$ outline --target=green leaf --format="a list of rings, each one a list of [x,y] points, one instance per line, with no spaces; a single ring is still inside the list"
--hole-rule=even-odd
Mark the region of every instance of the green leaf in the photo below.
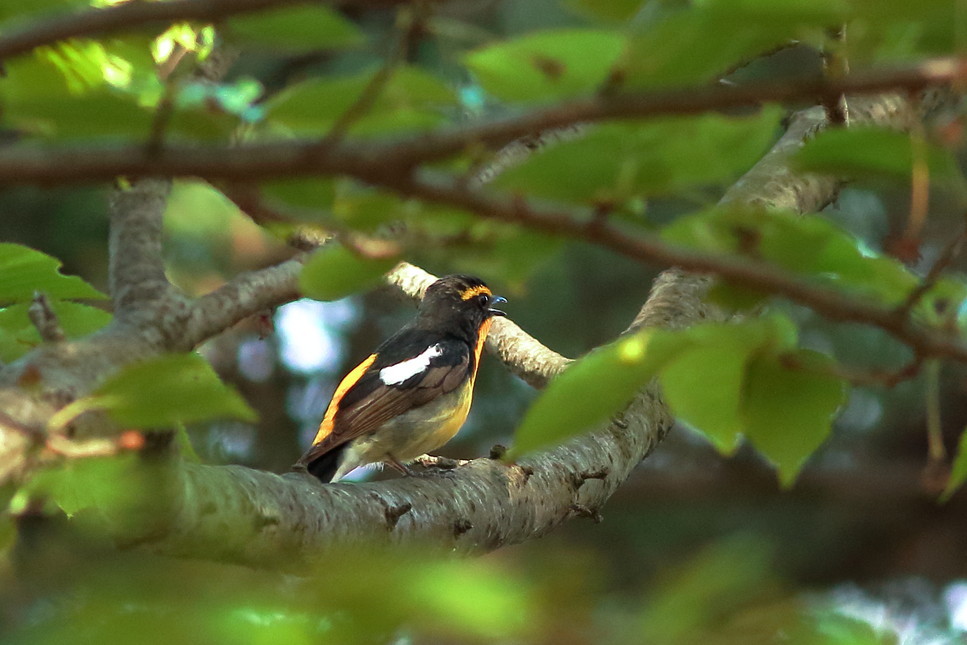
[[[59,421],[63,422],[87,410],[104,410],[122,426],[140,428],[160,428],[227,417],[253,422],[258,416],[234,390],[222,382],[207,361],[195,353],[167,355],[132,364],[113,375],[91,394],[68,405],[58,413]]]
[[[796,345],[796,329],[793,323],[785,316],[773,316],[730,324],[711,323],[697,325],[682,331],[663,333],[678,343],[684,343],[684,348],[666,363],[660,373],[660,382],[667,401],[674,414],[706,436],[722,454],[731,454],[736,448],[745,423],[742,414],[742,396],[744,389],[746,365],[752,355],[762,351],[775,352],[791,349]]]
[[[366,114],[354,121],[349,133],[369,135],[433,128],[444,120],[440,109],[457,107],[458,103],[454,92],[447,84],[417,67],[401,66],[393,71]],[[298,134],[321,135],[328,133],[337,120],[351,109],[379,71],[371,69],[351,76],[316,78],[293,86],[280,94],[268,103],[266,117],[269,122]]]
[[[953,152],[935,144],[924,142],[917,143],[909,134],[892,130],[871,127],[829,128],[806,143],[794,158],[798,166],[803,170],[855,177],[876,177],[909,181],[913,171],[915,155],[919,155],[926,164],[932,181],[956,185],[964,182]]]
[[[731,335],[724,335],[720,345],[702,346],[684,352],[669,363],[661,372],[662,389],[673,414],[695,428],[709,439],[721,454],[731,454],[737,447],[743,426],[740,403],[745,376],[746,362],[754,348]]]
[[[444,122],[443,110],[458,107],[456,95],[446,83],[417,67],[405,65],[394,70],[382,86],[376,99],[365,113],[355,120],[349,130],[352,134],[372,135],[414,130],[426,130]],[[310,80],[293,86],[268,102],[266,116],[269,122],[298,134],[315,135],[327,135],[338,119],[351,110],[379,71],[371,69],[351,76],[329,76]]]
[[[967,431],[963,431],[960,437],[956,455],[954,459],[947,485],[940,497],[941,502],[946,502],[963,484],[967,479]]]
[[[667,242],[721,254],[742,254],[754,259],[768,261],[790,271],[809,276],[817,280],[847,286],[862,294],[879,299],[887,304],[899,304],[918,281],[904,266],[894,259],[873,255],[858,246],[857,240],[831,222],[819,216],[805,217],[791,212],[733,207],[712,209],[678,218],[662,230],[661,237]]]
[[[330,243],[314,253],[306,263],[300,275],[299,283],[300,291],[307,297],[328,301],[335,300],[348,296],[376,284],[382,276],[397,263],[398,259],[364,259],[338,244]]]
[[[31,301],[36,291],[41,291],[51,298],[58,299],[103,299],[108,297],[77,276],[63,276],[59,270],[62,264],[59,260],[31,248],[11,243],[0,243],[0,274],[3,278],[0,282],[0,303],[14,303]]]
[[[839,0],[706,0],[683,10],[675,11],[632,38],[623,65],[624,76],[628,87],[648,87],[690,85],[706,82],[756,56],[793,40],[817,41],[824,28],[842,23],[846,15],[846,3]]]
[[[494,183],[501,188],[568,202],[616,204],[645,195],[667,194],[698,185],[728,183],[752,166],[772,142],[780,116],[780,110],[769,108],[752,117],[728,117],[715,115],[687,118],[669,118],[634,124],[604,124],[590,130],[585,137],[548,146],[518,166],[508,169]]]
[[[529,34],[510,41],[498,43],[469,53],[464,61],[486,91],[501,99],[512,101],[543,101],[593,92],[607,80],[610,71],[625,46],[625,38],[619,33],[601,30],[581,29],[558,29]]]
[[[832,360],[808,349],[781,357],[774,355],[761,355],[752,359],[748,365],[744,400],[742,405],[746,435],[759,452],[777,467],[780,481],[785,487],[792,484],[806,459],[818,448],[830,433],[833,416],[845,400],[844,382],[830,373]],[[795,362],[795,369],[785,366]]]
[[[233,18],[228,21],[229,32],[243,42],[260,44],[288,50],[313,48],[340,49],[357,46],[364,42],[364,37],[354,24],[333,9],[320,5],[285,8],[267,12]]]
[[[553,380],[529,409],[515,433],[514,442],[507,459],[515,459],[526,453],[558,444],[572,437],[587,431],[621,409],[655,374],[663,359],[667,358],[663,352],[652,353],[653,332],[643,332],[622,339],[594,351],[572,364],[560,375]]]
[[[0,310],[0,362],[11,362],[42,343],[39,333],[30,321],[28,314],[29,304],[19,303]],[[112,319],[111,314],[98,308],[67,301],[51,300],[50,305],[59,320],[61,328],[69,339],[76,339],[90,334],[107,325]]]

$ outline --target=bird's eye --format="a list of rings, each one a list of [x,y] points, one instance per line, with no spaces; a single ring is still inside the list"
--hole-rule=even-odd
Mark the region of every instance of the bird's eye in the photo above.
[[[490,295],[482,294],[477,297],[478,303],[482,306],[487,307],[490,303]]]

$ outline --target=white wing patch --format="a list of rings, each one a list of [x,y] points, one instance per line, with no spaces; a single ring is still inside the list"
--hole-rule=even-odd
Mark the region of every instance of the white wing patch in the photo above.
[[[387,385],[396,385],[427,369],[430,363],[431,359],[442,355],[442,347],[438,344],[434,344],[429,347],[419,355],[415,357],[381,369],[379,373],[380,380]]]

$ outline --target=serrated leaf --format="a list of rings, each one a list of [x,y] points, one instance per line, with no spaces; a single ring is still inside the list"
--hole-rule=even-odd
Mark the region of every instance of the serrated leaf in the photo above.
[[[546,147],[519,165],[505,171],[494,183],[498,187],[568,202],[617,204],[644,195],[666,194],[697,185],[728,183],[752,166],[773,141],[780,114],[778,110],[769,108],[752,117],[731,117],[708,115],[699,117],[658,119],[644,124],[604,124],[592,129],[582,138]]]
[[[364,42],[364,37],[357,27],[332,8],[316,4],[311,6],[291,7],[250,15],[233,18],[227,22],[231,34],[243,42],[267,45],[286,50],[315,48],[340,49],[356,46]]]
[[[830,433],[833,416],[845,399],[845,383],[830,373],[831,359],[810,350],[800,350],[794,354],[788,354],[782,357],[772,354],[760,355],[750,361],[747,368],[745,394],[742,404],[742,412],[745,422],[745,434],[758,451],[777,467],[780,481],[785,487],[792,484],[805,461],[823,442]],[[798,364],[797,370],[786,367],[791,362]]]
[[[840,0],[716,0],[696,3],[684,10],[674,11],[632,38],[622,68],[627,87],[650,87],[688,85],[706,82],[756,56],[793,40],[809,39],[824,28],[842,23],[846,15],[846,4]]]
[[[795,163],[803,170],[855,177],[883,177],[909,181],[913,170],[915,155],[922,155],[922,160],[927,163],[930,180],[952,184],[963,184],[963,179],[952,151],[934,144],[925,142],[917,143],[906,133],[880,128],[866,127],[828,129],[807,142],[794,158]]]
[[[510,101],[543,101],[593,92],[607,80],[610,71],[625,46],[625,37],[617,32],[587,29],[560,29],[528,34],[516,39],[487,46],[469,53],[463,60],[484,89],[498,98]]]
[[[653,332],[641,332],[596,350],[572,364],[560,375],[553,380],[529,409],[515,433],[513,445],[507,456],[510,460],[529,452],[559,444],[572,437],[587,431],[621,409],[655,375],[663,357],[650,352]]]
[[[941,502],[946,502],[963,484],[967,479],[967,431],[962,431],[958,444],[957,452],[953,462],[947,485],[940,497]]]
[[[442,122],[441,108],[453,108],[458,104],[453,90],[444,82],[423,70],[413,66],[402,66],[394,70],[382,86],[378,96],[365,115],[355,120],[349,131],[354,134],[369,135],[430,128]],[[328,133],[337,120],[353,107],[379,71],[371,69],[349,76],[317,78],[292,86],[267,103],[266,120],[301,134],[322,135]]]
[[[381,277],[397,263],[398,259],[368,259],[358,256],[341,245],[330,243],[313,254],[306,263],[300,275],[299,283],[300,291],[308,297],[326,301],[336,300],[353,294],[377,283]]]
[[[37,330],[31,322],[28,314],[29,304],[19,303],[0,310],[0,362],[11,362],[41,344],[41,339]],[[61,327],[68,339],[76,339],[90,334],[107,325],[113,319],[110,313],[97,308],[77,303],[53,299],[50,304],[59,321]]]
[[[222,382],[207,361],[195,353],[168,355],[129,365],[110,377],[89,396],[75,402],[78,412],[88,409],[104,410],[117,422],[123,426],[139,428],[154,428],[169,427],[182,423],[191,423],[226,417],[252,422],[258,417],[237,392]]]
[[[108,297],[77,276],[66,276],[60,273],[61,261],[29,247],[11,243],[0,243],[0,303],[14,303],[31,301],[36,291],[41,291],[51,298],[60,299],[103,299]]]

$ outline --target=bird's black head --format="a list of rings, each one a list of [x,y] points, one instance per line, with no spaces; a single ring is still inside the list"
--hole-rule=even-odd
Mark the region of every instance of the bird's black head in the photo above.
[[[419,311],[420,326],[438,326],[466,332],[471,335],[476,334],[482,322],[494,316],[504,316],[506,313],[492,306],[507,301],[503,297],[495,296],[483,281],[476,277],[465,275],[450,275],[439,279],[428,287]]]

